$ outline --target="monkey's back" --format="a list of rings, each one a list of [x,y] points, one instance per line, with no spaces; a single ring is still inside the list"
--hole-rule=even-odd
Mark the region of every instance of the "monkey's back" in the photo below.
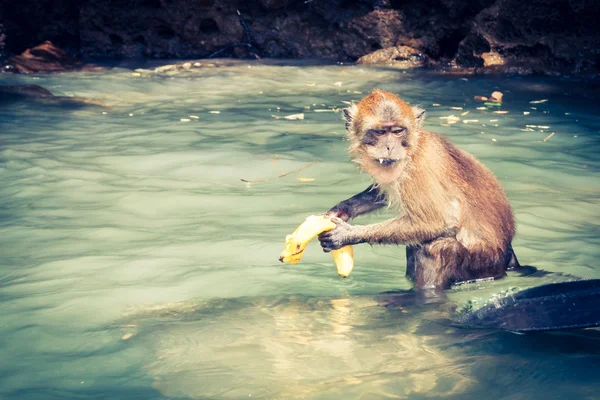
[[[450,201],[457,201],[458,205],[453,211],[458,213],[457,217],[459,231],[458,236],[463,236],[466,242],[482,242],[487,243],[497,248],[504,248],[510,243],[515,232],[515,226],[513,212],[506,195],[495,175],[482,163],[469,153],[458,148],[447,139],[434,133],[425,132],[423,137],[429,144],[427,154],[433,152],[439,159],[438,164],[443,166],[443,172],[437,177],[444,177],[448,181],[442,183]]]

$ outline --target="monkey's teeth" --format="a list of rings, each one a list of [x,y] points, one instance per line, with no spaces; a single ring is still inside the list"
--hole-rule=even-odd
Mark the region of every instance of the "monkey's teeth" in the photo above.
[[[379,159],[380,164],[383,164],[384,160],[385,159],[380,158],[382,159]]]

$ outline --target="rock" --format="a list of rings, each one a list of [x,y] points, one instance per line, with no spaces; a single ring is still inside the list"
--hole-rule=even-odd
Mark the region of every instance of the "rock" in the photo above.
[[[49,41],[45,41],[44,43],[31,49],[27,49],[20,55],[8,58],[6,64],[15,69],[17,72],[24,73],[55,72],[74,70],[91,69],[96,69],[97,67],[83,63],[76,59],[70,56],[63,50],[55,46]]]
[[[505,60],[499,53],[492,51],[490,52],[485,52],[481,54],[481,58],[483,59],[484,67],[496,66],[500,66],[505,65]]]
[[[5,33],[4,26],[1,22],[0,25],[0,64],[2,64],[4,60],[7,56],[6,51],[6,35]]]
[[[431,65],[431,61],[429,57],[418,50],[407,46],[396,46],[378,50],[359,58],[357,62],[360,64],[385,64],[404,69],[428,66]]]
[[[50,40],[58,46],[83,57],[122,58],[203,58],[220,51],[218,57],[237,57],[310,58],[340,61],[382,62],[406,68],[431,65],[450,65],[449,73],[487,72],[536,73],[597,73],[600,69],[600,8],[594,0],[459,0],[363,0],[359,1],[335,0],[322,1],[261,0],[254,2],[239,0],[205,1],[181,0],[133,0],[126,2],[115,0],[21,0],[16,8],[12,0],[0,0],[4,32],[0,32],[0,58],[3,42],[7,54],[15,54],[44,40]],[[402,46],[413,48],[408,56],[403,55]],[[248,30],[241,23],[238,10]]]

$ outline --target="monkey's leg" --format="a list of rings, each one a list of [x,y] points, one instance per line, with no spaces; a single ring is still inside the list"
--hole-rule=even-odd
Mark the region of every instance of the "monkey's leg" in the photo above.
[[[469,258],[469,254],[466,248],[454,238],[440,238],[414,250],[415,288],[420,289],[427,289],[431,288],[446,289],[450,287],[452,283],[461,280],[467,280],[469,275],[468,266]]]
[[[407,246],[406,249],[406,257],[407,261],[406,268],[406,277],[410,280],[414,282],[415,280],[415,253],[417,249],[417,247],[413,246]]]
[[[517,269],[521,267],[517,259],[511,244],[509,244],[507,250],[507,256],[506,258],[508,262],[507,261],[506,269],[509,270]]]
[[[387,203],[384,195],[373,184],[364,191],[350,198],[339,203],[330,209],[327,214],[335,216],[345,221],[360,215],[373,211],[386,205]]]

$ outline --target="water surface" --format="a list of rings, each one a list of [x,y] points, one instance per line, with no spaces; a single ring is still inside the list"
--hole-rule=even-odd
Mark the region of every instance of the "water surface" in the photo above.
[[[600,277],[599,97],[596,84],[571,78],[471,77],[336,65],[274,65],[242,63],[175,73],[139,73],[127,68],[112,68],[104,72],[30,76],[0,75],[0,84],[39,84],[57,95],[89,98],[102,105],[26,100],[1,102],[0,115],[0,399],[124,398],[129,399],[297,399],[496,398],[500,399],[597,398],[600,367],[600,330],[522,336],[504,332],[465,329],[452,323],[445,307],[413,305],[383,308],[380,292],[411,289],[404,277],[404,247],[356,246],[356,271],[346,280],[337,277],[331,258],[311,242],[302,263],[292,266],[277,262],[284,238],[308,215],[318,213],[365,188],[370,182],[348,161],[339,109],[376,88],[387,89],[428,110],[426,126],[477,156],[497,174],[513,206],[519,229],[513,245],[521,263],[533,265],[541,272],[448,291],[451,302],[481,304],[499,294],[551,282]],[[480,110],[474,95],[488,95],[496,89],[505,93],[503,107]],[[392,216],[387,211],[355,221],[364,224]],[[283,118],[303,113],[303,119]]]

